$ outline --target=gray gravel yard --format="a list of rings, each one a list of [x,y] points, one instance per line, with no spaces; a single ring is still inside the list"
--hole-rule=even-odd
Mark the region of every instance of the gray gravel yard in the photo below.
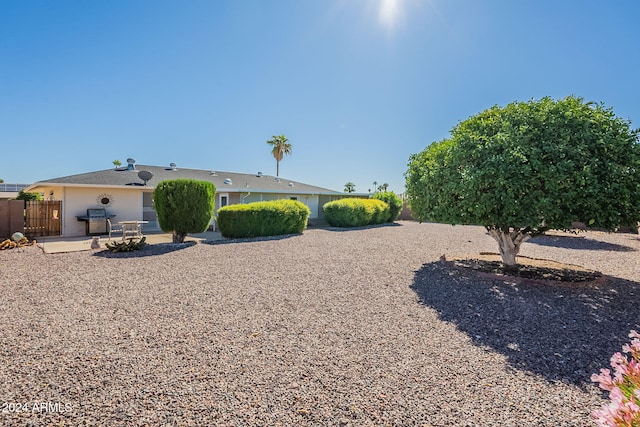
[[[635,234],[582,233],[580,237],[544,237],[523,244],[523,255],[582,265],[614,276],[599,286],[513,284],[505,281],[475,278],[472,274],[450,269],[437,261],[442,254],[466,254],[498,250],[483,228],[401,222],[391,225],[352,230],[313,229],[285,238],[186,245],[153,245],[129,255],[91,252],[45,255],[37,247],[0,252],[0,280],[3,295],[0,316],[0,425],[301,426],[592,426],[590,412],[604,403],[603,395],[589,380],[627,340],[628,330],[640,327],[640,241]]]

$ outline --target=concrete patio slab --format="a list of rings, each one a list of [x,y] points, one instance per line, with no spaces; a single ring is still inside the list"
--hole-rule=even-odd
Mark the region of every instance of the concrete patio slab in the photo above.
[[[90,236],[72,237],[57,236],[55,237],[36,237],[37,245],[47,254],[95,250],[105,250],[105,244],[110,240],[105,236],[94,236],[99,238],[100,249],[91,249],[91,244],[94,237]],[[208,231],[203,233],[191,234],[186,237],[184,241],[194,241],[198,242],[220,240],[224,239],[219,232]],[[144,235],[148,244],[172,243],[172,234],[160,232],[158,233],[149,233]],[[121,239],[114,238],[110,241],[117,241]]]

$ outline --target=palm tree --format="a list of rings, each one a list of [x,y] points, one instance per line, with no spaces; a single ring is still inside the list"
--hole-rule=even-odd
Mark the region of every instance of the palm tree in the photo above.
[[[389,184],[388,183],[384,183],[378,188],[382,189],[380,190],[386,192],[389,186]]]
[[[283,158],[285,154],[291,155],[292,149],[292,145],[288,142],[288,138],[284,135],[277,136],[273,136],[271,140],[266,142],[273,147],[272,152],[273,157],[275,158],[277,163],[277,167],[276,176],[279,176],[279,163]]]
[[[376,182],[378,181],[374,181],[373,184],[374,191],[376,191],[378,183]]]
[[[355,192],[355,184],[351,182],[347,182],[344,187],[344,192],[349,193],[351,193]]]

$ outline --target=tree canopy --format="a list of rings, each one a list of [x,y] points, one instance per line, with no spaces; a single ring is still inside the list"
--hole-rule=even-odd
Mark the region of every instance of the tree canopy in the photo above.
[[[30,192],[25,192],[24,190],[20,190],[17,197],[16,196],[16,200],[33,201],[42,201],[43,199],[42,195],[40,193]]]
[[[630,122],[616,116],[610,108],[570,96],[561,100],[554,100],[548,97],[527,102],[515,102],[503,107],[495,106],[455,125],[449,138],[432,144],[421,152],[410,157],[406,179],[407,194],[412,211],[417,219],[455,224],[484,225],[498,242],[507,235],[518,251],[520,243],[529,237],[549,229],[569,229],[573,221],[581,221],[598,228],[612,230],[621,225],[636,224],[640,219],[640,154],[639,131],[631,129]]]
[[[352,182],[347,182],[344,187],[344,192],[347,193],[351,193],[355,192],[355,184]]]
[[[267,141],[267,145],[268,144],[272,146],[272,156],[276,159],[277,165],[276,176],[279,176],[279,163],[283,158],[285,154],[291,155],[292,151],[292,145],[288,142],[288,138],[284,135],[280,135],[278,136],[273,136],[272,139]]]

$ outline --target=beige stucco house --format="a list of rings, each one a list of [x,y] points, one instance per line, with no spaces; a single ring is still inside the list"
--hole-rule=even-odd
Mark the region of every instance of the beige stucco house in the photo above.
[[[172,164],[168,167],[139,165],[129,158],[128,166],[50,179],[37,182],[27,187],[24,191],[42,193],[44,200],[62,200],[62,236],[81,236],[86,234],[85,223],[78,220],[77,216],[86,215],[88,208],[105,208],[108,214],[115,215],[112,221],[143,220],[149,222],[144,226],[146,231],[151,231],[159,228],[153,204],[152,193],[158,183],[165,180],[181,178],[209,181],[216,186],[215,210],[230,204],[247,203],[266,200],[289,199],[299,200],[310,208],[311,212],[310,218],[322,218],[322,207],[326,202],[344,197],[344,193],[260,173],[252,174],[180,168]]]

